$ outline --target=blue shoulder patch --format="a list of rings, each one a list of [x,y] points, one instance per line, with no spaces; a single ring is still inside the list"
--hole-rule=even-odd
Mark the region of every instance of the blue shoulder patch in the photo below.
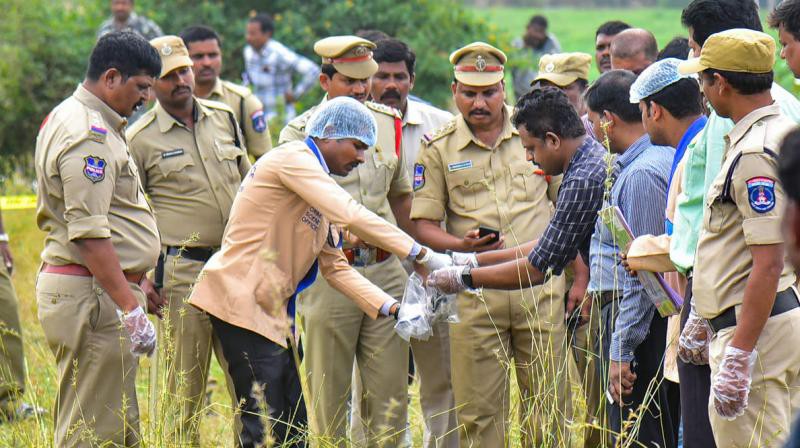
[[[96,156],[87,156],[83,158],[85,162],[83,172],[86,178],[95,183],[101,182],[105,177],[105,169],[107,164],[105,160]]]
[[[775,193],[775,180],[767,177],[755,177],[746,181],[748,191],[749,203],[752,209],[759,213],[766,213],[774,209],[776,204]]]
[[[254,130],[259,133],[263,133],[267,128],[266,118],[263,110],[260,109],[254,112],[251,116],[252,125]]]
[[[425,185],[425,166],[419,163],[414,165],[413,188],[414,191],[418,190]]]

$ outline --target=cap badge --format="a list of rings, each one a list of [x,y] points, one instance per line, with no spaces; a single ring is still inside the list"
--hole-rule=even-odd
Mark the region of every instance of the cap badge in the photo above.
[[[548,73],[552,73],[555,67],[553,62],[549,63],[545,66],[545,71]]]
[[[161,54],[164,56],[169,56],[173,53],[173,49],[169,44],[165,44],[161,49]]]
[[[359,56],[357,57],[363,56],[367,54],[367,48],[364,46],[357,46],[356,48],[355,46],[354,52],[355,56]]]
[[[475,62],[475,67],[479,73],[485,71],[487,64],[486,60],[480,55],[478,55]]]

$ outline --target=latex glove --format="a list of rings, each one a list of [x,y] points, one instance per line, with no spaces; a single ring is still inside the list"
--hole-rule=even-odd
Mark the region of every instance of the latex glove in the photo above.
[[[416,261],[418,263],[425,266],[429,270],[434,271],[446,267],[453,266],[453,259],[448,255],[436,252],[427,247],[423,247],[426,253],[423,258]]]
[[[138,307],[127,313],[117,310],[118,315],[128,333],[131,344],[131,351],[135,356],[144,355],[150,356],[154,352],[156,344],[156,336],[155,329],[142,307]]]
[[[757,355],[756,351],[749,352],[729,345],[725,349],[717,374],[712,377],[712,392],[714,399],[714,406],[717,414],[728,420],[732,420],[744,414],[748,404],[748,398],[751,382],[752,371]]]
[[[427,278],[427,285],[436,289],[445,294],[454,294],[467,289],[466,285],[463,283],[462,276],[463,271],[466,269],[466,266],[451,266],[433,271]]]
[[[468,266],[473,268],[478,267],[478,263],[477,258],[475,252],[468,253],[458,252],[451,252],[450,255],[452,259],[454,265],[463,266]]]
[[[692,306],[689,316],[680,336],[679,341],[678,354],[683,362],[698,365],[707,365],[709,357],[709,345],[713,334],[712,330],[707,321],[698,315]]]

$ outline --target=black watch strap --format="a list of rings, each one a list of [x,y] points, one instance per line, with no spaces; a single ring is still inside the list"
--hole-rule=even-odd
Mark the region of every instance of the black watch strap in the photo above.
[[[391,314],[395,320],[398,320],[399,318],[399,312],[401,305],[400,303],[397,303],[397,305],[395,308],[394,312],[391,312]]]
[[[473,283],[473,279],[471,273],[471,271],[472,267],[468,266],[462,271],[461,277],[462,275],[462,281],[466,287],[471,288],[469,289],[474,289]]]

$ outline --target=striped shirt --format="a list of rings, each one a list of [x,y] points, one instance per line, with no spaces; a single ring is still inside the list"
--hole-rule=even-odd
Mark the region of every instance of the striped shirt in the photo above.
[[[555,212],[535,247],[528,256],[529,262],[542,273],[546,273],[552,268],[552,275],[560,275],[566,265],[580,253],[584,260],[588,260],[592,230],[602,203],[606,176],[605,149],[594,139],[587,136],[572,158],[564,174],[557,198]]]
[[[610,195],[610,205],[619,207],[630,227],[634,237],[647,234],[658,235],[663,232],[668,184],[672,162],[675,152],[674,148],[663,146],[654,146],[646,133],[617,158],[614,169],[615,180]],[[655,308],[651,301],[646,295],[638,278],[616,267],[618,256],[603,257],[601,263],[606,271],[617,272],[618,277],[617,282],[621,284],[623,293],[620,299],[617,317],[611,341],[610,358],[616,361],[629,362],[633,360],[635,350],[647,336]],[[611,236],[601,223],[598,227],[600,240],[605,243],[612,241]]]

